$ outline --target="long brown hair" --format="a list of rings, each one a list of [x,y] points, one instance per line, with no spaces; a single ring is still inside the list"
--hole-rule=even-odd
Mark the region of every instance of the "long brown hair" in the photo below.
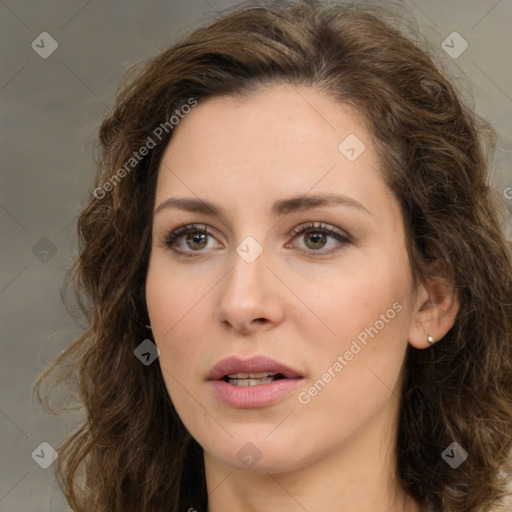
[[[260,85],[282,82],[315,87],[340,102],[351,105],[364,116],[380,158],[383,176],[402,208],[408,236],[411,271],[416,283],[426,280],[431,262],[439,262],[445,279],[457,289],[461,307],[454,326],[443,339],[425,351],[407,347],[404,384],[397,436],[397,482],[420,503],[423,511],[487,512],[504,495],[512,445],[512,274],[510,248],[500,223],[504,210],[490,184],[488,148],[493,149],[493,130],[468,107],[429,51],[380,16],[381,10],[353,3],[345,5],[279,1],[260,6],[242,6],[192,34],[150,60],[119,92],[113,110],[101,124],[99,137],[101,148],[95,192],[77,220],[81,255],[69,275],[88,323],[84,333],[62,353],[36,382],[37,398],[48,406],[50,393],[41,398],[40,387],[43,382],[75,385],[84,419],[80,429],[63,439],[56,464],[59,484],[74,511],[150,512],[188,510],[206,511],[207,499],[202,450],[182,424],[167,393],[159,364],[142,365],[133,351],[148,335],[144,288],[151,243],[151,225],[157,174],[162,154],[173,133],[170,126],[157,136],[154,130],[179,112],[183,105],[220,95],[249,94]],[[468,459],[455,471],[440,455],[454,441],[468,451]],[[148,154],[127,166],[134,153],[147,144],[149,136],[154,143]]]

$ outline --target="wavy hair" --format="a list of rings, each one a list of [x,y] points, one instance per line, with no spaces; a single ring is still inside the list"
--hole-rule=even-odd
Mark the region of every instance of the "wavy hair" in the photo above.
[[[173,130],[169,129],[158,139],[154,131],[194,98],[198,102],[221,95],[249,95],[261,86],[277,83],[314,87],[337,101],[354,107],[364,118],[380,159],[382,175],[401,207],[407,233],[413,283],[426,282],[434,262],[441,277],[458,291],[461,306],[454,325],[442,340],[424,351],[407,347],[396,451],[398,483],[427,512],[484,512],[501,503],[511,471],[512,425],[512,269],[510,247],[502,225],[505,209],[493,187],[489,168],[496,137],[491,127],[470,108],[428,48],[382,15],[383,9],[352,2],[347,5],[281,1],[257,5],[242,5],[200,28],[143,64],[125,82],[99,132],[100,150],[95,186],[104,192],[92,195],[78,218],[79,256],[68,277],[87,325],[82,335],[57,357],[34,385],[39,401],[50,411],[51,392],[41,396],[41,383],[49,383],[52,390],[69,381],[77,392],[76,405],[84,414],[80,427],[62,440],[56,465],[58,483],[73,511],[163,512],[194,509],[206,512],[207,498],[202,449],[182,424],[169,397],[159,364],[142,365],[133,351],[148,335],[145,284],[151,244],[151,226],[158,167]],[[455,471],[440,457],[444,449],[456,440],[468,453],[468,459]],[[154,147],[135,163],[130,160],[152,136]]]

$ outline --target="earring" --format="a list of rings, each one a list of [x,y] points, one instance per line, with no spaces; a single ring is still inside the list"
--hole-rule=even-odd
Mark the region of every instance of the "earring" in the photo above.
[[[427,336],[427,340],[429,344],[434,344],[435,342],[434,338],[427,333],[429,332],[425,332],[425,333]]]
[[[145,327],[151,330],[152,329],[151,325],[146,325]]]

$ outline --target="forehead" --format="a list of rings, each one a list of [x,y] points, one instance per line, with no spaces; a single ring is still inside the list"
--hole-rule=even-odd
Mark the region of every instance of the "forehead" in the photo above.
[[[297,87],[282,84],[263,88],[246,97],[226,96],[213,98],[200,102],[177,126],[161,161],[157,191],[157,203],[171,195],[184,195],[244,203],[248,206],[264,200],[272,201],[294,194],[337,192],[352,196],[357,200],[374,202],[379,195],[384,201],[389,192],[379,172],[379,162],[362,116],[356,111],[313,88]]]
[[[259,148],[261,158],[267,158],[269,154],[289,158],[311,154],[317,161],[323,152],[326,158],[339,156],[339,143],[349,134],[357,135],[371,152],[371,143],[366,129],[363,116],[356,110],[329,97],[312,87],[298,87],[286,84],[275,84],[270,86],[263,87],[248,96],[225,96],[209,98],[200,102],[180,123],[174,132],[169,147],[176,146],[176,139],[186,140],[200,145],[201,155],[194,153],[187,158],[208,156],[208,150],[215,150],[217,160],[219,148],[228,150],[223,155],[226,159],[241,156],[245,153]]]

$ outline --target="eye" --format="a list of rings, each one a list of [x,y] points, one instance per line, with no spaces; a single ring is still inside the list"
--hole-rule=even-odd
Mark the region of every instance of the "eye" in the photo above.
[[[181,253],[199,252],[208,247],[209,237],[213,239],[213,235],[208,231],[206,225],[190,224],[178,228],[170,233],[165,240],[165,245],[176,252]]]
[[[336,245],[341,246],[350,244],[351,240],[346,236],[340,232],[329,227],[322,223],[308,223],[292,231],[296,238],[301,237],[304,242],[305,247],[301,248],[310,253],[319,252],[328,247],[329,239],[334,239],[335,241],[333,250],[326,251],[322,251],[321,254],[329,254],[336,251]]]

